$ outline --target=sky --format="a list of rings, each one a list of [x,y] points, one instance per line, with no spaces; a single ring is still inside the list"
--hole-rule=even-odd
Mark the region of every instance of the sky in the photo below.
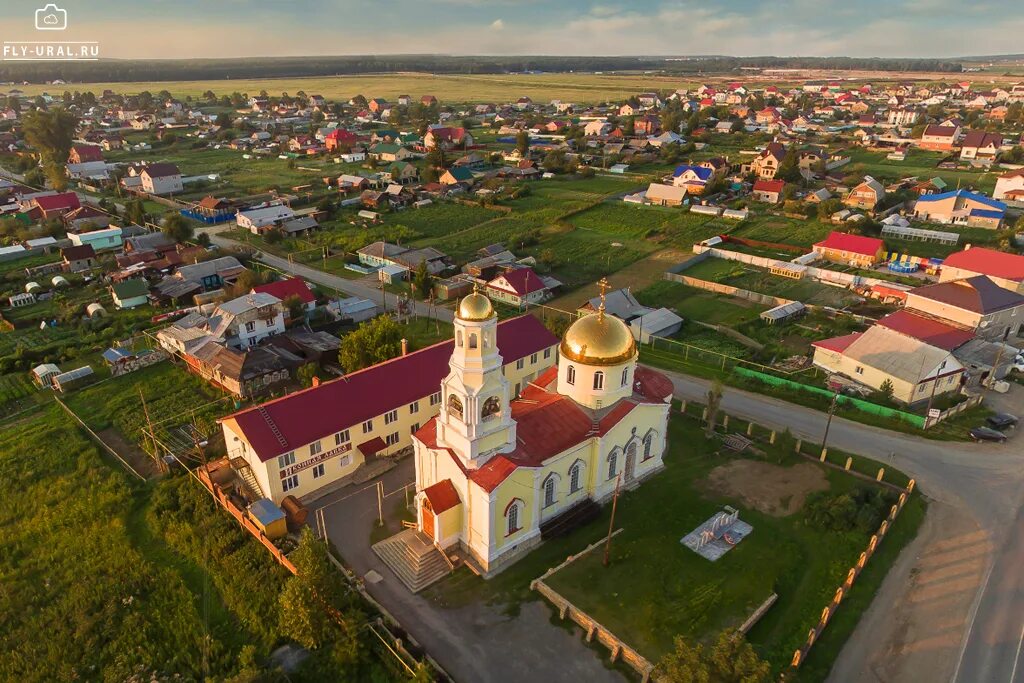
[[[36,31],[34,12],[49,1],[1,0],[0,5],[0,41],[56,40],[98,41],[104,58],[163,58],[422,53],[485,55],[664,55],[949,57],[1024,52],[1024,4],[1019,0],[657,0],[389,0],[374,2],[362,0],[177,0],[168,3],[142,0],[61,0],[55,3],[69,14],[66,31]]]

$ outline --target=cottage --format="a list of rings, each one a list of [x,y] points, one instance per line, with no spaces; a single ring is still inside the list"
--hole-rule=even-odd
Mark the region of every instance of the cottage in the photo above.
[[[963,140],[960,155],[961,159],[987,164],[994,162],[1003,143],[1003,136],[997,133],[982,131],[968,131]]]
[[[919,220],[937,223],[994,229],[999,229],[1002,225],[1007,209],[1007,204],[980,194],[961,189],[953,191],[920,196],[914,205],[914,216]]]
[[[884,243],[881,239],[833,231],[832,230],[826,240],[813,244],[813,251],[826,260],[866,268],[871,268],[883,260],[885,251]]]
[[[97,252],[107,249],[116,249],[121,247],[122,243],[122,228],[114,226],[107,228],[88,232],[76,233],[69,233],[68,237],[74,245],[78,246],[83,245],[91,245]]]
[[[940,282],[945,282],[966,279],[979,275],[985,275],[1002,288],[1024,295],[1024,256],[980,247],[970,247],[964,250],[951,254],[943,261],[940,272]]]
[[[500,275],[487,283],[486,288],[487,295],[491,298],[517,307],[521,307],[539,303],[549,295],[549,288],[544,279],[530,268],[515,268]]]
[[[948,321],[953,324],[972,331],[979,337],[992,341],[996,341],[1017,336],[1024,325],[1024,295],[1001,287],[987,276],[979,275],[967,279],[942,282],[912,289],[907,295],[906,308],[933,317]]]
[[[281,204],[261,208],[239,211],[236,216],[236,222],[239,227],[248,230],[254,234],[262,234],[276,227],[280,227],[283,223],[295,217],[295,212],[289,207]]]
[[[128,279],[111,285],[110,289],[114,303],[118,309],[131,309],[148,303],[148,285],[144,280],[138,279]]]
[[[298,277],[290,277],[284,279],[256,286],[251,290],[252,294],[262,293],[270,295],[279,299],[286,304],[290,298],[295,297],[299,300],[307,317],[313,312],[316,306],[316,296],[306,282]],[[286,307],[284,311],[286,322],[290,322],[290,310]]]
[[[885,196],[885,189],[882,184],[870,176],[865,176],[864,180],[850,191],[842,202],[849,207],[872,211]]]
[[[1024,169],[1016,169],[1003,174],[998,177],[993,195],[994,199],[1009,202],[1016,202],[1019,204],[1024,204]]]
[[[712,179],[715,173],[713,169],[700,165],[687,165],[683,165],[677,166],[673,172],[673,186],[685,188],[687,194],[699,195],[703,193],[707,185]]]
[[[182,174],[176,165],[171,163],[157,163],[147,165],[140,173],[142,191],[156,195],[163,195],[181,192],[183,189]]]
[[[752,198],[756,201],[773,204],[777,204],[781,199],[785,186],[785,181],[781,180],[767,180],[759,179],[754,184],[752,190]]]
[[[87,272],[96,266],[96,254],[94,248],[89,244],[84,245],[68,247],[61,249],[62,267],[64,271],[76,273],[81,272]]]

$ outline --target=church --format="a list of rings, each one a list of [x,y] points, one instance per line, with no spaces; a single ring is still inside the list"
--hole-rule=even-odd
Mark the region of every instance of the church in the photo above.
[[[547,535],[613,495],[617,487],[629,488],[662,469],[673,384],[664,375],[637,365],[637,347],[628,325],[604,311],[606,282],[602,281],[601,303],[597,312],[580,318],[569,327],[560,342],[557,363],[530,381],[514,400],[496,341],[498,320],[489,298],[476,291],[459,301],[454,322],[454,344],[447,375],[441,384],[441,410],[413,435],[416,481],[417,528],[446,553],[456,552],[488,577],[520,558]]]

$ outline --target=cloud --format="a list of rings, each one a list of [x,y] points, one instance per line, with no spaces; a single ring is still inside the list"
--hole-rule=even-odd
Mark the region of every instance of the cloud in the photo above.
[[[490,24],[490,29],[496,31],[500,31],[504,29],[505,25],[503,20],[499,18],[494,21]]]

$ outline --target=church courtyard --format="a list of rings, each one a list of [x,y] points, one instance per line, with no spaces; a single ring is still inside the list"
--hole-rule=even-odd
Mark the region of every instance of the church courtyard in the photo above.
[[[748,639],[777,672],[784,668],[870,538],[869,523],[843,531],[827,530],[807,512],[815,499],[833,502],[844,493],[856,500],[883,491],[879,505],[896,495],[877,485],[794,455],[792,442],[781,438],[762,455],[738,455],[705,438],[698,420],[672,413],[664,471],[620,497],[614,526],[623,530],[613,538],[610,567],[602,566],[603,546],[580,558],[545,579],[548,585],[654,663],[670,650],[677,633],[699,640],[710,639],[723,628],[740,626],[774,591],[779,599],[748,633]],[[530,581],[607,534],[610,506],[605,506],[602,517],[565,537],[547,541],[521,561],[487,582],[462,569],[423,594],[433,605],[458,610],[473,604],[489,604],[513,615],[540,595],[529,591]],[[821,680],[902,547],[913,538],[924,513],[924,502],[914,495],[801,668],[801,680]],[[739,519],[753,526],[753,532],[716,562],[710,562],[681,544],[679,540],[728,505],[739,510]],[[734,422],[730,431],[744,431],[747,424]]]

